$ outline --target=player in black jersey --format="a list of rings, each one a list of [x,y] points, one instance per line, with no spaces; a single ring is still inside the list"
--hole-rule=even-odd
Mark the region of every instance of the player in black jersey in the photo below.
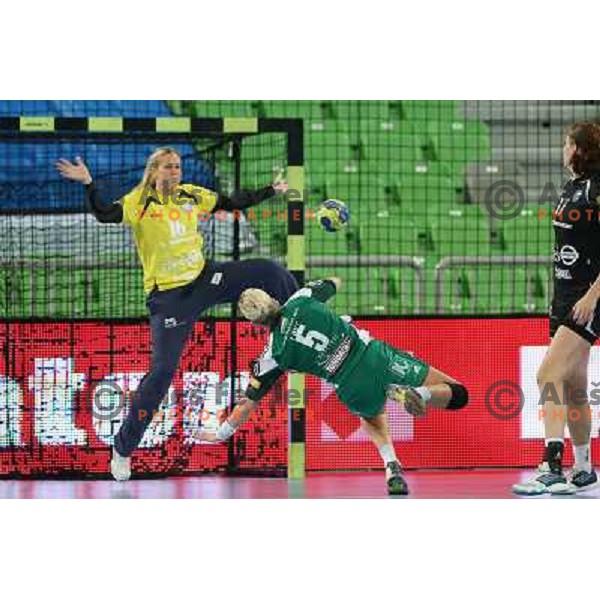
[[[587,393],[587,373],[591,347],[600,337],[600,215],[600,125],[582,122],[571,127],[567,134],[563,150],[564,165],[571,175],[553,212],[553,223],[555,234],[554,259],[554,292],[550,315],[550,334],[552,341],[537,375],[541,398],[544,403],[545,454],[543,463],[530,481],[512,486],[515,493],[527,495],[537,495],[546,493],[571,494],[597,485],[597,476],[592,467],[590,452],[591,414]],[[568,425],[576,461],[568,481],[563,472],[564,434],[565,421]]]

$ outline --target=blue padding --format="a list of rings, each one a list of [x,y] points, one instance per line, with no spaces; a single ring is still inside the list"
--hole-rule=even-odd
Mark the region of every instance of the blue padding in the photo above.
[[[0,210],[63,211],[83,211],[83,188],[62,180],[52,165],[61,157],[72,160],[77,156],[82,156],[96,179],[110,179],[111,196],[116,199],[134,187],[141,179],[146,160],[158,144],[138,143],[93,143],[82,138],[81,142],[71,142],[51,141],[47,143],[0,143]],[[166,102],[158,101],[0,101],[0,116],[54,116],[77,117],[100,116],[144,117],[170,116]],[[214,189],[215,178],[208,164],[200,160],[191,145],[174,144],[184,158],[184,181],[196,183]]]

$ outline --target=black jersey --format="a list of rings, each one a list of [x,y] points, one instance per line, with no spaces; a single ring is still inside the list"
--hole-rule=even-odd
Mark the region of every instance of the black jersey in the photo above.
[[[569,294],[585,292],[600,274],[600,212],[599,208],[600,198],[600,174],[588,178],[580,178],[568,180],[553,213],[553,223],[555,234],[554,257],[554,285],[555,295]]]

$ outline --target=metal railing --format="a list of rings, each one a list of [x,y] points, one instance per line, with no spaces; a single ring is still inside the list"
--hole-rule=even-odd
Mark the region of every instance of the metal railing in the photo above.
[[[550,266],[553,258],[545,256],[502,256],[488,257],[466,256],[451,256],[443,259],[435,266],[435,312],[441,315],[444,311],[443,303],[445,296],[445,276],[446,272],[453,268],[469,266],[482,267],[505,266],[511,267],[516,266],[523,266],[527,267],[540,266]],[[528,285],[527,290],[528,296],[527,300],[533,299],[530,287]]]
[[[63,262],[60,258],[5,260],[0,262],[0,269],[8,270],[16,273],[43,269],[45,276],[42,285],[44,289],[39,289],[40,282],[35,276],[30,279],[30,292],[31,302],[35,304],[44,294],[49,314],[53,313],[56,306],[57,283],[60,270],[84,270],[82,283],[84,288],[84,296],[88,304],[92,304],[92,294],[91,275],[92,271],[128,269],[139,270],[138,262],[126,258],[117,260],[94,258],[90,256],[76,259],[69,257]],[[374,256],[321,256],[309,258],[307,262],[307,268],[331,268],[333,276],[337,268],[369,268],[384,267],[407,268],[414,272],[413,311],[417,315],[425,310],[425,275],[424,258],[408,256]],[[373,281],[368,277],[364,277],[365,292],[369,292]],[[277,262],[284,263],[280,257]]]

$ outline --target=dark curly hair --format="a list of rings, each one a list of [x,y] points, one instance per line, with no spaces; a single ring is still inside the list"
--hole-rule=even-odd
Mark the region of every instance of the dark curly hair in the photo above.
[[[569,167],[578,175],[584,176],[596,173],[600,173],[600,125],[596,123],[589,123],[577,123],[570,127],[567,132],[567,137],[571,139],[576,146],[576,150],[571,160]]]

